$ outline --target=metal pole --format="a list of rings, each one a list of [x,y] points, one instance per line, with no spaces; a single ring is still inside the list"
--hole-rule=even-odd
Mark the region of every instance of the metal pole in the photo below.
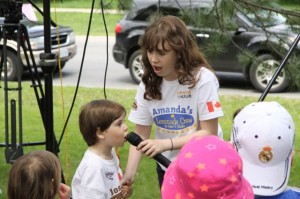
[[[53,150],[56,148],[55,145],[55,139],[53,125],[53,85],[52,87],[53,81],[53,73],[55,69],[55,64],[51,65],[54,62],[50,63],[46,60],[54,58],[56,57],[51,54],[51,42],[50,9],[50,1],[48,0],[44,0],[43,2],[44,18],[44,54],[40,57],[44,59],[42,63],[42,67],[41,67],[44,73],[45,83],[45,98],[44,102],[45,108],[45,114],[46,146],[46,150],[53,152],[56,154],[57,152]]]
[[[299,33],[292,45],[288,52],[287,51],[287,55],[284,58],[280,65],[277,69],[272,77],[272,78],[268,84],[266,88],[260,97],[258,101],[261,102],[259,101],[264,101],[265,98],[267,94],[270,90],[274,82],[278,76],[285,65],[290,56],[294,49],[297,45],[300,39],[300,33]]]
[[[46,150],[50,151],[58,156],[59,148],[55,136],[53,126],[53,73],[55,70],[57,63],[57,59],[55,54],[51,53],[51,28],[50,5],[50,0],[43,0],[44,18],[44,53],[41,54],[40,57],[42,61],[41,63],[41,67],[44,73],[45,77],[45,98],[44,102],[45,106],[45,112],[46,146]],[[65,179],[62,171],[61,173],[62,181],[65,184]]]

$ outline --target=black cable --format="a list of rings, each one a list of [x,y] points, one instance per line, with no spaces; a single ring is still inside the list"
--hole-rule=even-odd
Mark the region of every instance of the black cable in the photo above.
[[[66,128],[72,112],[73,106],[74,108],[75,101],[78,91],[81,77],[83,65],[85,56],[86,48],[88,41],[88,36],[89,38],[91,24],[93,13],[95,0],[93,0],[92,3],[91,11],[89,21],[87,33],[86,35],[86,39],[83,52],[81,64],[80,69],[78,76],[78,80],[77,82],[75,91],[72,103],[66,121],[62,132],[58,143],[58,149],[59,147],[61,142]]]
[[[107,27],[105,19],[104,11],[103,0],[101,0],[101,9],[103,21],[105,29],[106,35],[106,64],[104,76],[104,95],[105,99],[107,99],[106,92],[106,79],[107,75],[108,63],[109,59],[108,58],[109,54],[108,53],[108,34]]]

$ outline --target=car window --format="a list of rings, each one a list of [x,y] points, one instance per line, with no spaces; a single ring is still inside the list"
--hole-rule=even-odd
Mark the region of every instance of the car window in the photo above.
[[[175,4],[171,6],[167,5],[158,5],[160,4],[153,5],[140,9],[141,8],[131,9],[133,10],[137,10],[136,12],[132,11],[133,12],[129,13],[129,19],[136,21],[141,21],[150,22],[154,19],[160,16],[171,15],[176,16],[182,19],[188,25],[195,25],[195,23],[200,21],[200,19],[206,18],[208,14],[211,14],[211,4],[205,4],[207,3],[199,5],[195,5],[191,6],[190,4],[181,5],[179,4]],[[196,17],[191,17],[191,15],[199,15],[199,18],[193,19],[191,19]]]
[[[204,0],[206,1],[200,1],[180,0],[176,0],[174,1],[163,1],[160,3],[155,3],[152,1],[133,1],[132,7],[130,12],[128,13],[127,18],[128,19],[136,21],[142,21],[149,22],[153,20],[153,18],[155,18],[159,16],[171,15],[176,16],[184,20],[186,19],[186,15],[192,12],[200,12],[202,13],[207,12],[208,8],[211,8],[213,5],[212,1]]]
[[[152,21],[153,18],[159,16],[171,15],[178,16],[180,15],[180,10],[176,8],[172,7],[160,7],[156,5],[151,5],[153,6],[150,6],[141,10],[137,13],[136,14],[132,20],[141,21],[148,21],[146,22]]]
[[[267,27],[274,26],[286,23],[287,19],[282,15],[280,13],[276,13],[271,11],[265,10],[260,9],[252,12],[250,12],[244,9],[240,8],[241,12],[254,24],[259,27],[263,27],[263,26]]]
[[[135,2],[132,6],[131,12],[127,15],[130,20],[136,21],[151,22],[155,19],[160,16],[171,15],[176,16],[182,19],[189,26],[197,27],[201,28],[201,27],[205,28],[209,27],[213,28],[213,25],[217,23],[218,18],[217,16],[216,9],[212,1],[185,1],[163,2],[160,4],[154,4],[150,2],[142,2],[144,3],[139,2]],[[230,18],[227,14],[227,17],[222,16],[222,20],[226,23],[226,29],[236,29],[236,19],[234,15],[230,16]]]

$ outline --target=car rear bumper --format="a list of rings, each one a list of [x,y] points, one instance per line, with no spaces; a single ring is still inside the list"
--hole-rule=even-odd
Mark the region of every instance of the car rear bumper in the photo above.
[[[124,65],[126,69],[125,59],[126,61],[126,53],[119,48],[118,45],[115,44],[113,47],[113,57],[115,61],[119,63]]]
[[[72,45],[62,47],[59,49],[52,49],[51,52],[52,53],[59,55],[58,54],[59,51],[61,55],[60,60],[61,62],[65,62],[69,60],[75,56],[77,52],[77,45],[75,44],[70,44]],[[32,51],[35,63],[38,66],[40,66],[41,61],[40,56],[41,53],[44,53],[44,50],[40,50],[36,51]],[[24,66],[27,66],[27,64],[24,52],[22,51],[20,55]],[[27,53],[28,57],[29,55],[29,61],[32,66],[32,61],[28,50]]]

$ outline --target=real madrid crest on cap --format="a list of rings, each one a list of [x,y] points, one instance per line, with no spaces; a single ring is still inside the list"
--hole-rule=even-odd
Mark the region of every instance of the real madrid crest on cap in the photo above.
[[[269,146],[263,147],[263,150],[259,153],[258,157],[261,162],[266,163],[272,160],[273,156],[272,152],[272,148]]]

